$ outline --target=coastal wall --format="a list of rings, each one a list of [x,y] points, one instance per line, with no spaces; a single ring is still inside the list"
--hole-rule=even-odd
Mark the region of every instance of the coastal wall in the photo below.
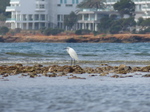
[[[95,35],[97,36],[91,35],[62,35],[52,36],[36,35],[21,35],[7,36],[9,35],[5,36],[0,36],[0,42],[58,42],[67,43],[65,42],[72,43],[70,42],[75,43],[83,42],[94,43],[128,43],[145,42],[150,42],[150,34],[106,34],[108,35],[104,34],[99,34],[101,35]]]

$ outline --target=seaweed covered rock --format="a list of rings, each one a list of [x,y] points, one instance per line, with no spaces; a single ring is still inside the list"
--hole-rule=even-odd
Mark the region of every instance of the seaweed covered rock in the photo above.
[[[86,72],[78,65],[74,66],[63,65],[65,66],[52,65],[54,66],[52,66],[49,68],[49,72],[56,73],[54,72],[59,72],[70,73],[74,73],[81,74]]]
[[[150,72],[150,66],[146,66],[142,68],[141,71],[144,72]]]
[[[116,68],[116,73],[121,74],[126,74],[130,72],[131,72],[132,68],[129,66],[128,66],[121,64],[118,68],[117,70]]]

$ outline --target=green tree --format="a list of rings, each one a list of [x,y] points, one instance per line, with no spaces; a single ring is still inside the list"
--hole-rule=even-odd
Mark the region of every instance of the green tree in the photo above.
[[[98,23],[98,28],[101,33],[109,33],[110,27],[111,25],[112,27],[112,25],[116,19],[118,17],[116,15],[112,15],[109,17],[110,16],[105,16],[101,18],[99,25]]]
[[[77,15],[73,12],[69,13],[71,14],[65,16],[64,21],[64,25],[70,28],[71,30],[72,28],[77,21]]]
[[[140,26],[141,26],[141,25],[144,20],[141,16],[139,19],[138,17],[137,25]]]
[[[150,18],[145,19],[141,18],[139,18],[137,24],[139,27],[139,33],[143,33],[141,34],[148,33],[150,30]]]
[[[122,31],[128,31],[129,29],[130,28],[135,26],[136,24],[135,19],[134,21],[134,17],[129,17],[131,18],[123,19],[125,18],[118,20],[118,22],[121,26],[122,27]]]
[[[8,7],[10,0],[0,0],[0,19],[1,21],[5,21],[5,20],[10,14],[11,13],[6,13],[5,10],[7,5]]]
[[[9,33],[9,29],[6,27],[4,26],[0,28],[0,34],[3,35],[5,35],[8,31]]]
[[[104,2],[107,0],[84,0],[76,6],[79,8],[86,8],[99,9],[104,9],[105,7]]]
[[[133,0],[122,0],[118,1],[118,2],[113,5],[115,6],[113,6],[115,10],[117,10],[120,14],[123,19],[124,14],[127,14],[131,16],[135,16],[135,6],[134,2],[131,1]]]

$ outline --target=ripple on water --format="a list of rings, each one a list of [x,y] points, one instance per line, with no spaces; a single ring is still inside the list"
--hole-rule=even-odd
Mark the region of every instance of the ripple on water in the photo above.
[[[105,77],[106,78],[98,77],[92,78],[88,78],[85,80],[70,80],[66,77],[56,78],[48,78],[42,77],[33,79],[25,78],[16,78],[12,77],[9,81],[4,82],[0,81],[1,86],[0,95],[0,100],[3,102],[0,102],[0,112],[32,112],[34,111],[39,112],[44,111],[48,111],[57,112],[55,111],[64,112],[102,112],[126,112],[128,109],[128,112],[149,112],[150,108],[150,90],[149,86],[150,82],[148,78],[133,78],[117,79]]]

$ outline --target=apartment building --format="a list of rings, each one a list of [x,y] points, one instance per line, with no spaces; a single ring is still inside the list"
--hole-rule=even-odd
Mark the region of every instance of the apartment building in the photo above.
[[[106,2],[104,4],[106,5],[106,9],[102,10],[103,9],[82,9],[78,14],[80,18],[79,19],[77,25],[77,29],[88,29],[93,31],[97,31],[97,26],[100,21],[100,19],[104,16],[110,16],[114,14],[118,16],[119,19],[119,14],[114,10],[113,5],[118,1],[120,0],[106,0]],[[150,18],[150,0],[131,0],[135,3],[136,7],[135,12],[136,12],[135,19],[137,21],[139,17],[148,18]],[[124,15],[124,18],[128,18],[129,17],[128,15]]]
[[[7,19],[6,22],[11,24],[11,29],[19,28],[29,30],[27,29],[33,30],[40,29],[45,27],[49,27],[56,28],[54,27],[64,28],[64,23],[63,25],[64,17],[64,16],[69,14],[71,11],[75,11],[74,12],[78,9],[76,7],[82,0],[10,0],[10,6],[7,6],[6,8],[6,12],[11,12],[11,18]],[[80,19],[79,20],[77,25],[76,26],[77,29],[88,29],[96,31],[97,29],[97,25],[98,21],[97,21],[100,17],[100,15],[109,14],[111,14],[116,13],[113,8],[113,4],[120,0],[106,0],[106,3],[107,9],[104,10],[106,11],[97,10],[97,11],[86,9],[81,10],[78,14],[80,14],[82,18]],[[150,0],[132,0],[136,5],[136,18],[142,17],[145,18],[150,18]]]
[[[76,5],[82,1],[83,0],[10,0],[10,6],[7,6],[6,8],[6,12],[11,12],[11,18],[7,19],[6,22],[11,24],[11,29],[19,28],[28,30],[33,30],[40,29],[46,27],[52,27],[54,28],[58,26],[58,27],[63,28],[63,23],[64,15],[68,15],[71,11],[75,11],[76,9]]]

